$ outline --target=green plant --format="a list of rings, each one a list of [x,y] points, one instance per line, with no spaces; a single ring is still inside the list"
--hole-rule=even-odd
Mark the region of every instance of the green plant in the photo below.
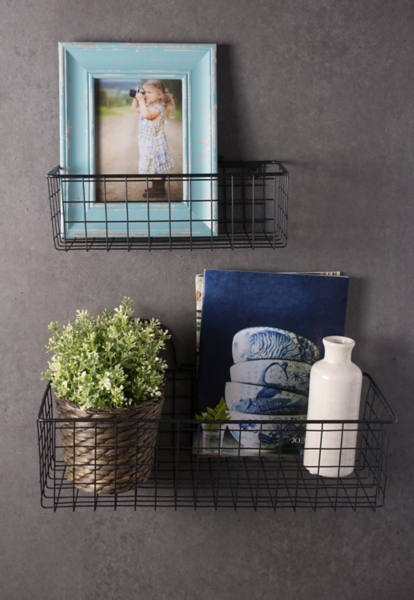
[[[201,413],[201,415],[196,414],[195,417],[197,420],[204,421],[230,421],[230,416],[228,412],[224,397],[222,397],[216,407],[214,408],[207,407],[207,411]],[[220,425],[219,423],[203,423],[203,427],[207,430],[211,430],[218,429]]]
[[[132,300],[125,296],[121,305],[113,311],[107,310],[93,318],[86,309],[77,311],[75,321],[69,323],[61,329],[55,321],[50,324],[49,328],[54,334],[45,348],[54,353],[42,378],[49,379],[58,396],[85,408],[113,408],[128,407],[142,403],[161,395],[165,382],[165,371],[167,364],[159,355],[169,337],[168,332],[163,330],[158,320],[154,319],[145,322],[133,317]]]

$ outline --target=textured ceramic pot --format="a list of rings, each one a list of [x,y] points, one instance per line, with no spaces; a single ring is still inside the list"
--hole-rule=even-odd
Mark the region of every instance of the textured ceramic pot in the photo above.
[[[351,474],[354,470],[357,441],[358,423],[343,423],[349,420],[358,420],[359,416],[362,381],[362,372],[351,360],[351,356],[355,343],[352,339],[339,336],[332,336],[324,338],[325,355],[324,359],[314,364],[311,370],[307,421],[322,421],[318,423],[308,423],[306,429],[304,460],[304,465],[311,473],[327,477],[344,477]],[[342,422],[339,423],[325,423],[330,420]]]

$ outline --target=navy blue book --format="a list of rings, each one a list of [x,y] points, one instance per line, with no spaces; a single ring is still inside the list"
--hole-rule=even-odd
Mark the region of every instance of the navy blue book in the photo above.
[[[312,364],[323,357],[323,337],[335,335],[344,335],[349,281],[348,277],[317,275],[214,270],[205,270],[201,327],[196,413],[200,414],[216,406],[223,396],[232,419],[245,418],[241,413],[248,413],[251,419],[256,414],[289,415],[306,415],[309,372]]]

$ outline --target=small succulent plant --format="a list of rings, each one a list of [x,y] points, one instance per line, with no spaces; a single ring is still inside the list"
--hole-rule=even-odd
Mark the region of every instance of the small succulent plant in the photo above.
[[[201,415],[196,414],[195,418],[200,421],[230,421],[230,416],[228,412],[224,397],[222,397],[216,407],[214,408],[207,407],[207,411],[201,413]],[[212,430],[220,428],[220,423],[203,423],[203,428],[206,430]]]

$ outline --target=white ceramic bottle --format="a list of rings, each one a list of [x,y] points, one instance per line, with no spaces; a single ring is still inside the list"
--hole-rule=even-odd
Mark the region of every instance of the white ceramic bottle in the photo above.
[[[313,365],[310,374],[309,401],[307,419],[318,421],[335,420],[340,421],[357,420],[359,416],[362,381],[362,372],[351,360],[351,355],[355,342],[350,338],[338,336],[331,336],[323,339],[325,350],[324,358]],[[306,429],[304,460],[304,465],[310,473],[328,477],[344,477],[351,474],[354,470],[357,442],[358,424],[345,423],[318,423],[312,424],[308,423]]]

